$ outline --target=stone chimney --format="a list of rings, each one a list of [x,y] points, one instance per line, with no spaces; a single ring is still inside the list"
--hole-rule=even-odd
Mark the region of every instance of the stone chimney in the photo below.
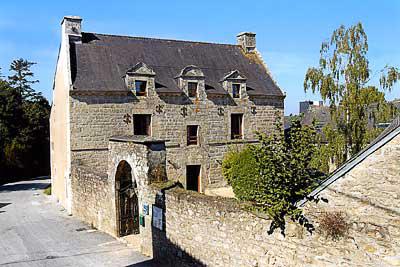
[[[255,39],[256,34],[251,32],[242,32],[237,35],[237,44],[241,46],[246,53],[250,53],[255,51],[256,45],[256,37]]]
[[[62,21],[61,23],[62,27],[62,32],[63,36],[69,36],[69,40],[75,42],[80,42],[82,37],[81,30],[81,24],[82,20],[83,19],[78,16],[65,16]]]

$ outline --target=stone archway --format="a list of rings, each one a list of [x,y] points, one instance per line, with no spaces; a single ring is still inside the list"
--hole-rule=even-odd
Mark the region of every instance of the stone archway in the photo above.
[[[124,236],[132,234],[139,234],[139,211],[137,186],[136,181],[132,179],[132,169],[128,162],[124,160],[119,162],[115,176],[115,190],[117,227],[117,236]]]

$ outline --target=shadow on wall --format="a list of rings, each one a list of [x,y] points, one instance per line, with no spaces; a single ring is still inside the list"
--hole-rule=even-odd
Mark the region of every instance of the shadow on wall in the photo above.
[[[198,260],[194,258],[178,246],[170,241],[166,235],[166,224],[165,209],[166,211],[165,202],[165,191],[173,188],[177,186],[182,187],[181,183],[178,182],[171,186],[161,190],[161,194],[157,194],[155,201],[155,205],[163,210],[163,229],[162,231],[152,225],[151,224],[152,231],[153,259],[148,261],[131,265],[130,266],[142,267],[151,266],[165,266],[176,267],[180,266],[185,267],[189,267],[193,266],[195,267],[206,266],[205,264]]]

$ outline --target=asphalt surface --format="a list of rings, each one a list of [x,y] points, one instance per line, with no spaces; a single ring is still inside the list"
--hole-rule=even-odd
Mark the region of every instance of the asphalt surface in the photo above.
[[[108,235],[92,229],[72,216],[68,216],[64,209],[48,196],[43,194],[43,189],[49,185],[50,180],[45,179],[41,180],[34,180],[0,185],[0,266],[131,266],[151,266],[150,260],[118,240]]]

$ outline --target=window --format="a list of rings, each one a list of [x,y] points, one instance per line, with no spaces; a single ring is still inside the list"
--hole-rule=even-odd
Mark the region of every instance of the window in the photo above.
[[[232,114],[231,117],[231,139],[242,139],[243,137],[243,126],[242,128],[243,120],[243,114]]]
[[[200,192],[200,175],[201,165],[187,165],[186,168],[186,189],[189,190]]]
[[[187,126],[187,145],[197,145],[198,143],[198,126],[196,125],[189,125],[191,126]]]
[[[145,81],[136,80],[135,83],[135,88],[137,97],[138,96],[146,96],[146,92],[147,82]]]
[[[134,117],[134,135],[146,135],[150,136],[151,134],[151,115],[148,115],[136,114],[132,117]]]
[[[239,98],[240,96],[240,84],[232,84],[232,94],[233,98]]]
[[[188,82],[188,96],[191,97],[197,97],[197,91],[198,83],[196,82]]]

